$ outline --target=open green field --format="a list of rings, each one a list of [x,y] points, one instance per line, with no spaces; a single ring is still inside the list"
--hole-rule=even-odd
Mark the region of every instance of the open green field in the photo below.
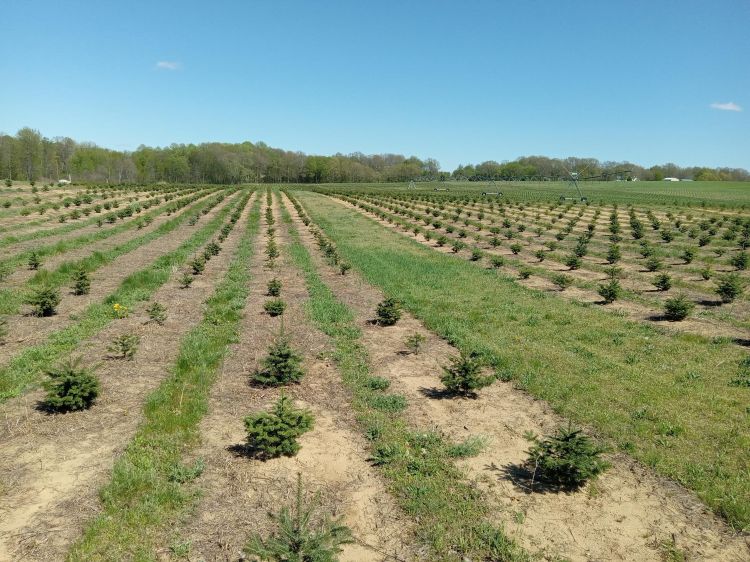
[[[735,206],[750,205],[750,185],[746,182],[651,182],[581,181],[579,185],[584,196],[594,203],[598,202],[667,205],[701,206],[704,202],[708,205],[724,206]],[[350,191],[414,193],[447,189],[448,195],[479,195],[483,192],[502,192],[503,196],[513,201],[554,201],[562,196],[578,198],[574,187],[570,187],[567,182],[499,181],[492,184],[488,182],[449,182],[417,182],[414,189],[409,189],[409,184],[325,184],[319,187],[343,192]],[[437,194],[446,194],[443,190]],[[307,189],[306,185],[299,188]]]

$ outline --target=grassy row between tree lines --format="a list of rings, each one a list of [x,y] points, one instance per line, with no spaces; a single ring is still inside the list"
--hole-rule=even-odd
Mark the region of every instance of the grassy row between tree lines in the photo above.
[[[250,266],[254,241],[259,230],[261,197],[257,197],[252,206],[239,246],[223,279],[205,305],[205,312],[202,321],[183,337],[178,355],[170,374],[148,398],[145,405],[145,418],[123,455],[116,461],[111,480],[102,491],[103,512],[90,523],[83,536],[73,547],[68,559],[72,561],[113,560],[155,560],[158,539],[196,499],[196,489],[189,484],[190,477],[180,478],[174,475],[195,473],[181,463],[184,453],[199,441],[198,425],[207,410],[209,393],[230,344],[237,340],[239,327],[249,290]]]
[[[292,240],[289,250],[293,263],[303,272],[309,295],[307,311],[315,326],[331,338],[334,358],[344,383],[353,394],[353,405],[366,436],[371,442],[373,461],[380,467],[390,483],[391,489],[404,511],[415,519],[417,539],[430,549],[431,559],[451,561],[468,560],[496,560],[519,562],[529,559],[527,554],[499,528],[490,524],[487,519],[489,508],[481,493],[467,481],[464,474],[454,464],[452,459],[460,455],[461,447],[447,442],[440,434],[409,427],[401,413],[403,396],[383,393],[372,384],[367,351],[360,341],[361,332],[356,326],[353,312],[337,298],[321,278],[311,256],[291,222],[288,211],[282,206],[282,218],[289,229]]]
[[[404,236],[390,230],[324,196],[315,193],[295,191],[312,218],[336,243],[340,254],[376,286],[399,300],[427,326],[464,351],[479,351],[495,366],[500,377],[514,380],[516,385],[547,401],[563,415],[588,426],[613,444],[659,472],[688,486],[737,529],[750,529],[750,433],[746,430],[750,413],[747,390],[726,384],[744,353],[728,341],[685,335],[669,335],[651,327],[629,321],[602,310],[528,289],[460,258],[435,252]]]

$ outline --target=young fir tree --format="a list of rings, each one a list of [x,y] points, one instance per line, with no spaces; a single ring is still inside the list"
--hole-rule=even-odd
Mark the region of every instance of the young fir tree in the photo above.
[[[261,364],[262,368],[254,373],[253,380],[257,384],[269,386],[275,386],[298,382],[304,374],[300,366],[303,358],[291,348],[289,339],[282,335],[270,346],[267,356],[263,359]]]
[[[48,379],[43,385],[48,395],[42,404],[49,410],[60,412],[66,412],[86,409],[94,402],[99,392],[99,381],[92,371],[81,366],[82,359],[80,358],[71,359],[48,369],[46,373]]]
[[[73,274],[73,283],[72,290],[74,295],[84,295],[90,292],[91,283],[89,275],[85,268],[81,267],[75,270]]]
[[[245,552],[262,560],[273,561],[286,561],[335,562],[341,550],[340,545],[353,542],[351,530],[341,523],[341,518],[332,519],[327,515],[322,517],[317,515],[317,496],[310,502],[306,504],[304,498],[301,474],[298,474],[297,491],[293,507],[283,506],[277,515],[271,515],[276,524],[277,530],[268,538],[264,540],[260,535],[253,535],[245,547]]]
[[[533,434],[527,434],[525,438],[533,444],[528,452],[529,456],[526,462],[526,467],[533,471],[535,479],[566,488],[578,488],[590,479],[595,477],[609,467],[609,463],[602,459],[601,454],[606,450],[599,446],[581,431],[570,426],[566,428],[559,428],[553,435],[549,435],[542,438]]]
[[[244,419],[247,436],[247,448],[252,455],[262,458],[273,458],[283,456],[294,456],[301,448],[296,439],[306,432],[312,430],[314,419],[310,411],[294,408],[291,399],[282,393],[270,412],[259,412],[251,414]]]
[[[476,396],[476,390],[489,385],[495,380],[495,377],[490,375],[482,375],[482,362],[478,356],[474,353],[470,354],[461,353],[459,356],[451,358],[451,363],[448,367],[443,367],[444,372],[441,377],[441,381],[449,392],[460,395],[472,397]]]

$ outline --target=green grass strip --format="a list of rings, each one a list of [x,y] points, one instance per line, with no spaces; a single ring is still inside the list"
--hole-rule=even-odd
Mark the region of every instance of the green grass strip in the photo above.
[[[260,196],[253,204],[247,225],[236,254],[224,278],[208,301],[202,321],[183,338],[178,356],[169,376],[148,398],[144,409],[145,419],[121,458],[115,463],[111,481],[102,490],[103,513],[93,520],[70,552],[68,560],[75,561],[120,560],[157,560],[156,545],[161,534],[196,498],[191,488],[169,478],[181,466],[180,461],[187,448],[197,443],[199,437],[198,424],[206,411],[209,393],[230,344],[237,340],[239,327],[249,290],[248,286],[251,276],[249,266],[253,251],[253,243],[260,226]]]
[[[189,206],[176,216],[160,225],[155,229],[125,242],[106,251],[96,251],[87,257],[79,260],[63,262],[55,271],[41,269],[25,283],[30,288],[44,284],[53,287],[59,287],[70,281],[75,270],[81,267],[90,273],[139,247],[173,231],[185,222],[187,218],[215,203],[218,199],[211,198]],[[17,314],[24,299],[24,292],[14,289],[0,289],[0,314]]]
[[[528,561],[528,555],[500,529],[488,523],[489,507],[479,491],[468,483],[466,476],[451,460],[451,445],[436,433],[416,431],[409,427],[401,415],[389,406],[403,397],[383,393],[372,389],[368,353],[359,340],[362,333],[355,325],[353,312],[338,299],[321,279],[309,252],[302,243],[295,228],[289,225],[292,240],[289,249],[293,262],[303,271],[309,295],[308,314],[318,328],[331,337],[334,347],[333,357],[345,383],[354,395],[353,404],[366,435],[371,441],[374,458],[380,459],[380,466],[402,508],[416,521],[416,537],[431,549],[430,559],[452,561],[469,560]],[[282,206],[282,219],[289,224],[289,212]]]
[[[46,342],[27,348],[19,354],[5,367],[0,370],[0,403],[38,384],[42,371],[64,356],[73,352],[82,341],[91,337],[116,318],[113,308],[114,302],[130,308],[141,302],[149,299],[153,293],[169,279],[174,268],[184,263],[189,256],[209,239],[219,228],[237,202],[226,206],[211,220],[175,250],[161,256],[149,266],[128,276],[116,290],[99,303],[90,304],[73,323],[51,334]]]
[[[425,325],[461,349],[481,352],[495,365],[500,375],[548,402],[561,414],[595,429],[617,447],[658,471],[696,491],[699,497],[737,529],[750,529],[750,412],[747,389],[728,384],[745,352],[722,337],[714,340],[683,334],[670,335],[641,323],[628,321],[597,306],[582,305],[526,288],[460,258],[440,253],[386,228],[328,198],[307,192],[296,193],[314,221],[336,242],[339,253],[369,281],[400,301]]]

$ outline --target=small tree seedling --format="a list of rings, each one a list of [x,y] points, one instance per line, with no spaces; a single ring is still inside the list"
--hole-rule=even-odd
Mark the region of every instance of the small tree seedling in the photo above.
[[[137,350],[140,341],[140,337],[134,334],[124,334],[114,338],[108,348],[109,353],[112,358],[127,360],[132,360]]]
[[[376,323],[381,326],[391,326],[396,324],[401,317],[402,313],[400,302],[393,298],[388,297],[379,303],[376,310]]]
[[[342,551],[341,545],[354,542],[351,531],[348,527],[342,524],[342,516],[333,520],[327,515],[321,517],[317,515],[318,503],[317,495],[307,504],[304,499],[301,473],[298,474],[296,495],[294,503],[291,507],[283,506],[277,515],[271,515],[277,528],[266,540],[256,534],[251,537],[244,549],[245,554],[267,561],[301,561],[333,562],[338,560],[338,554]]]
[[[477,396],[475,391],[491,384],[495,380],[494,376],[482,374],[482,370],[483,364],[478,355],[472,353],[466,354],[462,352],[459,356],[451,358],[449,366],[443,368],[443,374],[440,381],[445,385],[447,391],[454,394],[471,397]]]
[[[610,466],[601,456],[605,449],[599,446],[580,430],[570,427],[560,428],[553,434],[541,438],[530,432],[525,437],[533,444],[528,451],[528,458],[524,465],[533,473],[534,479],[566,488],[574,489],[581,486],[591,479],[595,478]]]
[[[419,354],[423,345],[426,340],[425,336],[416,332],[408,336],[405,341],[405,345],[408,351],[413,354]]]
[[[79,267],[73,272],[73,283],[72,290],[73,294],[78,296],[88,294],[90,291],[91,284],[90,277],[85,268]]]
[[[163,325],[165,322],[167,317],[166,312],[166,308],[161,304],[157,302],[153,302],[146,310],[150,320],[151,321],[159,325]]]
[[[33,291],[26,297],[25,302],[33,307],[32,313],[36,316],[45,317],[55,315],[57,307],[61,301],[60,291],[57,289],[48,285],[44,285],[31,290]]]
[[[267,287],[267,295],[269,296],[276,297],[280,296],[282,285],[281,281],[275,278],[268,282]]]
[[[275,386],[299,382],[305,373],[301,368],[302,357],[293,350],[287,337],[280,335],[273,344],[269,347],[268,354],[261,362],[261,369],[257,370],[253,375],[253,381],[258,384],[268,386]]]
[[[262,458],[273,458],[283,456],[294,456],[299,450],[300,446],[297,440],[304,433],[311,430],[315,419],[309,411],[295,408],[292,403],[291,399],[282,393],[279,399],[269,412],[259,412],[251,414],[244,419],[244,423],[247,434],[247,448],[250,454]]]
[[[82,366],[82,358],[69,359],[44,371],[48,378],[42,385],[47,392],[47,396],[43,402],[43,407],[56,412],[68,412],[86,409],[90,407],[98,395],[100,388],[98,379],[91,370]]]
[[[268,300],[264,303],[264,309],[266,313],[273,317],[279,316],[283,314],[286,307],[286,303],[282,300],[277,298]]]

